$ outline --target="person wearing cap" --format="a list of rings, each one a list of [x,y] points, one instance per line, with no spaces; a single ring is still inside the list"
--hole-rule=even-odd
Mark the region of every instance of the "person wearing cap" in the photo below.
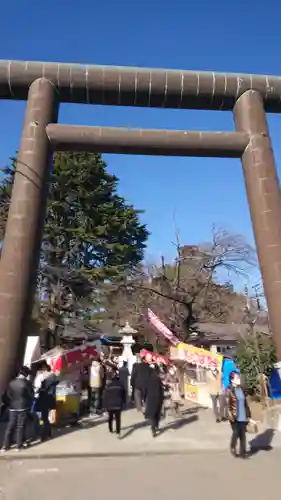
[[[8,451],[11,445],[11,439],[14,431],[16,431],[16,451],[20,450],[24,445],[24,441],[26,433],[27,418],[31,410],[34,395],[32,383],[29,379],[30,370],[24,366],[20,371],[17,377],[10,381],[7,390],[7,396],[9,404],[9,418],[5,432],[2,448],[2,452]]]

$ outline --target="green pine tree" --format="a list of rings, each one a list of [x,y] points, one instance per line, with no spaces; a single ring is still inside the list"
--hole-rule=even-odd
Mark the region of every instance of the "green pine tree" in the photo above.
[[[141,262],[149,233],[145,225],[140,222],[140,212],[130,205],[117,192],[118,178],[107,172],[107,167],[100,154],[84,153],[55,153],[45,225],[41,251],[41,259],[38,279],[40,302],[44,291],[44,300],[41,309],[48,325],[53,324],[52,331],[61,323],[61,316],[82,314],[87,308],[83,299],[88,298],[87,306],[93,307],[93,302],[104,282],[117,280]],[[15,159],[5,171],[0,187],[0,237],[3,241],[15,168]]]

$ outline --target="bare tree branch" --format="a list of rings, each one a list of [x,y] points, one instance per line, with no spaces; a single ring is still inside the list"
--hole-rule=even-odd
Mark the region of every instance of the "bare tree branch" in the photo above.
[[[145,330],[148,326],[145,319],[147,307],[152,308],[170,328],[174,328],[178,336],[185,339],[187,334],[195,329],[198,322],[207,321],[224,322],[228,321],[233,322],[242,321],[244,314],[244,297],[234,292],[233,287],[227,282],[220,283],[221,270],[226,270],[228,275],[246,275],[249,267],[256,265],[256,259],[255,252],[242,236],[230,233],[226,230],[214,228],[211,242],[195,246],[187,246],[181,245],[179,232],[175,224],[175,245],[177,253],[174,263],[167,264],[163,255],[159,266],[152,264],[141,266],[137,269],[127,278],[111,287],[111,307],[116,309],[115,317],[120,321],[121,317],[130,316],[135,323]]]

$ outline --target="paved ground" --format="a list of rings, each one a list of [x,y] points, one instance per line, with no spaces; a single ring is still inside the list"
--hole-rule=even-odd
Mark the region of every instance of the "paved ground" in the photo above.
[[[224,451],[229,449],[230,427],[228,423],[215,424],[211,411],[205,410],[198,411],[194,408],[186,408],[180,418],[174,418],[170,417],[161,423],[162,432],[156,439],[152,438],[150,429],[140,413],[135,410],[124,411],[122,424],[123,432],[122,439],[118,440],[116,436],[109,434],[105,418],[84,420],[80,428],[69,428],[56,432],[55,438],[48,442],[32,446],[28,450],[20,452],[20,456],[26,458],[38,457],[47,458],[93,456],[141,455],[172,454],[217,450]],[[259,436],[248,435],[249,440],[253,440],[254,447],[262,447],[272,446],[277,449],[281,444],[281,433],[259,428]],[[1,455],[0,458],[17,458],[17,453],[12,450],[7,454]]]
[[[197,453],[184,456],[138,457],[64,459],[56,460],[19,460],[10,462],[0,461],[0,500],[27,500],[40,498],[40,500],[76,500],[80,498],[84,500],[100,499],[105,500],[121,500],[132,497],[136,500],[153,500],[157,498],[164,500],[185,500],[189,498],[193,500],[204,500],[211,498],[218,500],[236,500],[241,497],[250,500],[263,500],[267,498],[274,498],[278,495],[281,454],[279,451],[261,452],[246,461],[235,459],[224,452]]]

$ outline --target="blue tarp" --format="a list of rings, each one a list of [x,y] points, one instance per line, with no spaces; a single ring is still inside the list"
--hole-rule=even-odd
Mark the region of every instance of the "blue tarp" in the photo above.
[[[232,359],[230,359],[224,358],[222,366],[222,385],[224,390],[228,388],[230,384],[230,376],[231,372],[235,371],[239,373],[240,373],[240,371]]]
[[[278,370],[274,369],[269,379],[269,385],[270,397],[276,399],[281,399],[281,383],[280,376],[278,372]]]
[[[120,344],[122,337],[118,338],[120,337],[106,337],[102,336],[100,339],[102,343]]]

